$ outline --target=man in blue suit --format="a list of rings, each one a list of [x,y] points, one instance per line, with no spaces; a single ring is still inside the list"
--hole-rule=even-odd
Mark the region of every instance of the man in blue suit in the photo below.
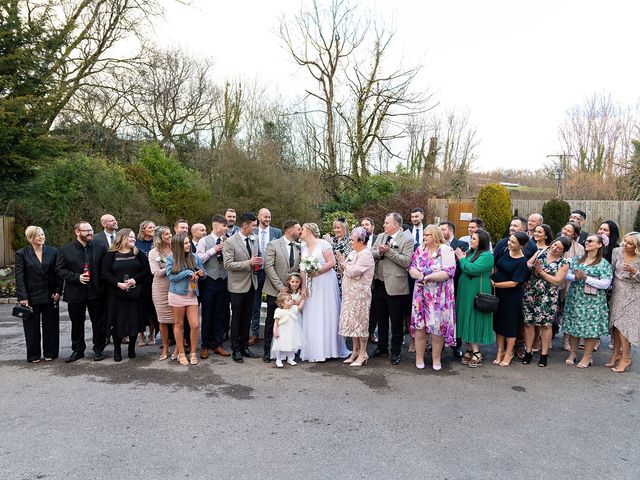
[[[271,214],[268,209],[263,208],[259,210],[257,217],[258,219],[258,225],[254,232],[257,238],[259,250],[259,256],[265,258],[268,243],[282,237],[282,230],[270,226],[271,220]],[[262,299],[262,292],[266,277],[263,263],[260,270],[257,274],[258,286],[255,292],[251,328],[251,334],[249,338],[249,345],[254,345],[259,341],[260,325],[260,315]]]

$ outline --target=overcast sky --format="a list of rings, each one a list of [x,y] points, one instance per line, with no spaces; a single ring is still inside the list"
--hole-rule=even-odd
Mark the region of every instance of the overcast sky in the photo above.
[[[420,64],[424,66],[413,88],[432,92],[442,108],[469,112],[471,123],[476,127],[479,140],[477,170],[496,168],[534,168],[543,166],[548,154],[560,153],[557,130],[568,110],[594,93],[607,93],[623,105],[635,105],[640,97],[640,63],[638,59],[638,23],[640,16],[640,1],[540,0],[534,2],[478,0],[453,1],[411,0],[379,0],[360,3],[396,29],[392,62],[408,67]],[[160,44],[182,47],[198,55],[214,59],[216,78],[255,81],[288,100],[302,97],[305,75],[286,53],[276,32],[281,14],[291,15],[300,9],[301,2],[285,0],[191,0],[191,6],[180,5],[170,0],[163,0],[167,8],[166,18],[155,26]]]

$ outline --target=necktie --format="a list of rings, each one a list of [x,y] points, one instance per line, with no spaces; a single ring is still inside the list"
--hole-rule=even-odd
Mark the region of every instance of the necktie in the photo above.
[[[260,251],[263,257],[264,255],[265,257],[266,243],[266,230],[262,230],[260,233]]]
[[[247,236],[245,239],[246,247],[248,252],[249,258],[252,258],[252,253],[250,244],[249,239]]]
[[[113,232],[110,236],[110,245],[112,244],[115,238],[115,234]]]
[[[289,266],[290,268],[293,267],[294,263],[294,247],[293,242],[289,242],[289,249],[290,247],[289,256]]]
[[[389,245],[392,239],[392,237],[391,236],[387,236],[385,243],[385,245]]]
[[[416,227],[415,232],[415,243],[418,244],[419,244],[420,240],[420,234],[419,236],[420,231],[419,228]]]

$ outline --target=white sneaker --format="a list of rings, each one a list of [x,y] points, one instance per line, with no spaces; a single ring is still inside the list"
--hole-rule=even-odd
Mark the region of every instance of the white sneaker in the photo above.
[[[277,359],[275,363],[276,363],[276,367],[281,368],[283,368],[284,364],[283,366],[282,360],[278,359]]]
[[[289,358],[287,361],[288,364],[292,366],[293,366],[297,365],[297,361],[296,363],[292,358]]]

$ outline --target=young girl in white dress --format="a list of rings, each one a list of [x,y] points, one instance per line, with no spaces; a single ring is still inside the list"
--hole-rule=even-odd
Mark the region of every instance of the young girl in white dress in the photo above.
[[[278,295],[277,302],[278,307],[275,311],[274,316],[274,324],[273,339],[271,349],[271,358],[275,358],[277,367],[281,368],[284,366],[282,361],[286,358],[289,365],[297,365],[294,360],[296,352],[302,347],[302,334],[298,316],[298,306],[294,304],[294,301],[290,293],[283,292]]]
[[[300,315],[304,304],[304,300],[301,293],[301,287],[302,281],[301,276],[298,272],[294,272],[289,274],[287,284],[288,292],[290,293],[294,303],[298,308],[298,312]]]

